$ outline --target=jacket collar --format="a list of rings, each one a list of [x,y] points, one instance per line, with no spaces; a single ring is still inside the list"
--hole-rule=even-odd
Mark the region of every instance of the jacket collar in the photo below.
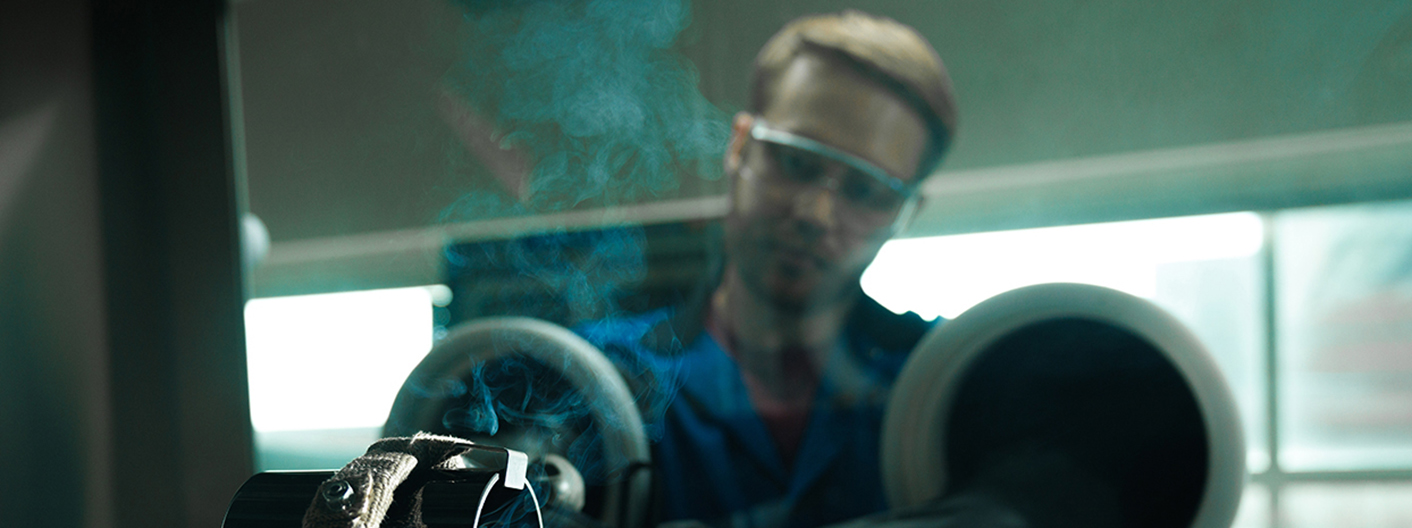
[[[682,391],[678,398],[683,399],[705,418],[716,423],[757,463],[793,494],[801,493],[817,480],[854,436],[839,433],[866,426],[861,408],[879,403],[879,387],[874,376],[843,345],[835,350],[826,367],[813,401],[810,419],[792,470],[786,466],[770,434],[752,404],[737,364],[708,333],[702,332],[686,351],[675,358]]]

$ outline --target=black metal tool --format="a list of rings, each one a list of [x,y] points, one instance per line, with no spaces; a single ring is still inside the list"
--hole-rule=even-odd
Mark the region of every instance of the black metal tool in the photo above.
[[[319,492],[320,484],[332,477],[334,470],[321,471],[273,471],[256,474],[246,481],[233,498],[222,524],[223,528],[300,528],[306,510]],[[427,479],[422,488],[421,517],[428,528],[472,526],[481,496],[492,477],[504,470],[473,468],[465,469],[427,471]],[[491,489],[481,516],[483,520],[493,512],[523,496],[521,491],[497,484]]]

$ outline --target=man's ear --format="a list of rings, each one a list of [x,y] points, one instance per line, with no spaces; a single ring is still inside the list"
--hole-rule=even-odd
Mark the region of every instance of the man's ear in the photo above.
[[[743,111],[735,114],[732,123],[730,140],[724,159],[724,169],[727,174],[734,174],[738,169],[740,165],[744,146],[749,135],[754,118],[752,114]]]

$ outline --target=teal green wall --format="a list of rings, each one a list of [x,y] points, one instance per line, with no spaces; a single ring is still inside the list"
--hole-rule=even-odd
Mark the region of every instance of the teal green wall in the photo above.
[[[743,108],[752,58],[764,41],[786,21],[804,13],[855,7],[891,16],[917,27],[935,44],[950,69],[958,93],[961,117],[959,138],[944,171],[1004,166],[1412,121],[1412,0],[1239,1],[993,0],[943,1],[893,0],[786,0],[697,0],[692,3],[692,22],[679,38],[678,48],[698,67],[703,94],[729,112]],[[448,205],[470,192],[499,192],[497,185],[435,112],[437,85],[456,58],[459,39],[468,38],[457,8],[445,0],[415,0],[392,5],[376,0],[250,0],[233,4],[239,24],[251,209],[265,220],[275,242],[429,226]],[[720,194],[724,182],[683,173],[679,187],[660,199]]]
[[[975,168],[1202,144],[1412,120],[1412,2],[1404,0],[1243,1],[1197,0],[1164,1],[1006,0],[938,1],[782,1],[717,0],[699,2],[688,54],[699,64],[707,97],[733,108],[744,106],[750,59],[761,44],[781,24],[799,14],[853,7],[894,17],[917,28],[935,45],[949,69],[958,93],[961,121],[959,139],[945,169]]]

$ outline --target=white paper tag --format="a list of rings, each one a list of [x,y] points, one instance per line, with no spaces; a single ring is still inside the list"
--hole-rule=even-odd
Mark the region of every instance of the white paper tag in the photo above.
[[[522,490],[526,487],[527,481],[528,458],[526,453],[508,449],[506,449],[508,456],[506,464],[505,473],[506,477],[504,483],[505,487]]]

